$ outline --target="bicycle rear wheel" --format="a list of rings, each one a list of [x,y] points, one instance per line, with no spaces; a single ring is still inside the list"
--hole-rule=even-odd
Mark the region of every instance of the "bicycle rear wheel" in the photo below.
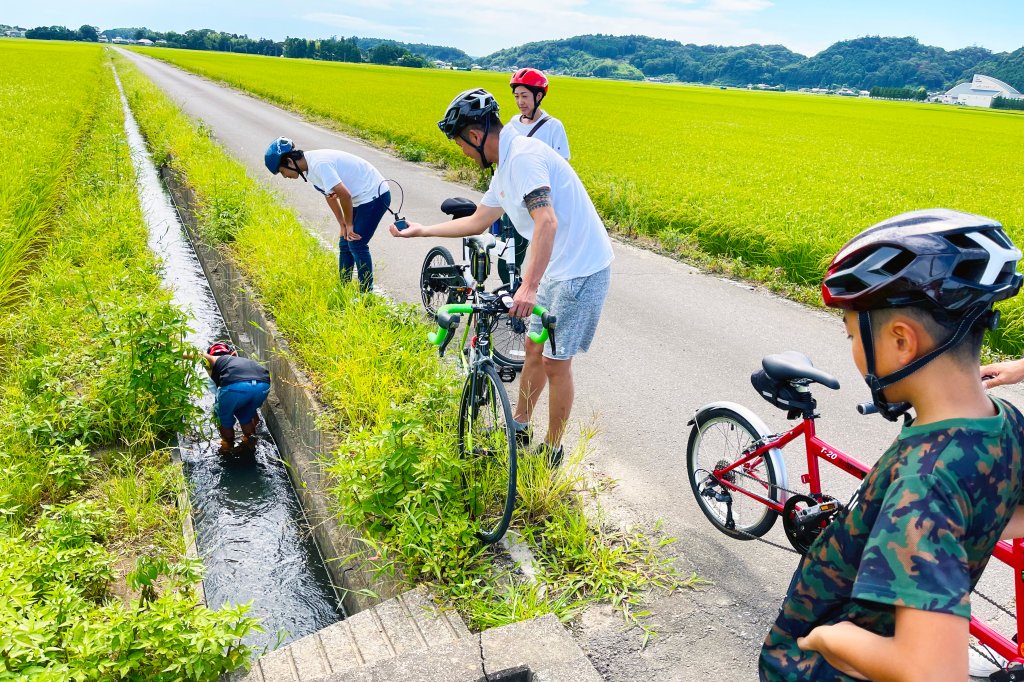
[[[756,440],[764,436],[739,413],[724,406],[698,412],[687,443],[687,469],[691,489],[701,510],[717,529],[733,538],[747,540],[762,536],[770,530],[778,517],[778,513],[760,501],[751,498],[741,492],[727,489],[712,473],[715,469],[722,468],[740,459],[744,451]],[[765,498],[778,501],[777,473],[771,457],[765,454],[725,474],[722,478],[733,485]],[[730,499],[734,528],[727,527],[728,506],[726,499]]]
[[[428,251],[421,268],[420,285],[421,299],[426,310],[432,316],[436,315],[439,308],[446,303],[462,302],[464,298],[457,289],[464,288],[468,286],[464,276],[458,270],[453,257],[447,248],[439,246],[435,246]]]
[[[458,436],[459,453],[463,461],[462,479],[465,490],[467,510],[477,527],[477,536],[486,544],[497,542],[505,533],[512,518],[516,495],[517,454],[511,406],[506,392],[493,366],[487,364],[467,377],[460,405]]]

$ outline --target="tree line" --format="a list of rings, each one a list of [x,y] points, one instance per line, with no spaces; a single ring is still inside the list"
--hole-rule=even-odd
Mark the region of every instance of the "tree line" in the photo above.
[[[420,54],[415,54],[401,44],[394,41],[374,41],[366,49],[360,48],[358,37],[318,39],[286,38],[283,42],[263,38],[254,39],[244,35],[220,32],[209,29],[190,30],[183,33],[152,31],[145,28],[107,29],[102,34],[111,39],[118,37],[131,40],[147,39],[174,48],[228,52],[320,60],[324,61],[359,62],[420,68],[433,66],[432,61]],[[83,25],[76,31],[63,26],[37,27],[26,31],[26,39],[59,40],[98,42],[101,32],[95,26]],[[451,53],[453,48],[423,45]]]

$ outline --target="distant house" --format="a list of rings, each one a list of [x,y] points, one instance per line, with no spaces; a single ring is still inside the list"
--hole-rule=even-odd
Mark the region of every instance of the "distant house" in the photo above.
[[[148,39],[142,38],[144,39],[139,39],[137,42],[138,45],[149,46],[153,46],[154,42]]]
[[[16,38],[25,38],[25,31],[17,30],[8,30],[3,34],[7,37]]]
[[[164,46],[168,45],[168,41],[161,39],[158,40],[154,42],[156,43],[154,44]]]
[[[131,44],[133,41],[124,38],[120,36],[116,36],[116,37],[112,39],[111,43],[120,45],[127,44]]]
[[[110,43],[109,38],[105,35],[102,34],[98,36],[98,42],[105,43]]]
[[[998,97],[1009,99],[1024,99],[1024,95],[1011,86],[995,78],[975,73],[971,82],[958,84],[936,99],[940,102],[946,104],[956,104],[990,108],[994,99]]]

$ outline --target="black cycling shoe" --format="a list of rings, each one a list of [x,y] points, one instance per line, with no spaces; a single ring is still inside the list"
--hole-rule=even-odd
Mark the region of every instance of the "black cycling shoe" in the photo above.
[[[515,435],[517,448],[525,449],[529,447],[533,437],[532,427],[528,424],[523,424],[521,429],[519,426],[520,422],[515,422]]]
[[[562,463],[564,456],[564,450],[562,444],[555,448],[546,443],[543,443],[533,450],[535,455],[544,457],[551,468],[558,468]]]

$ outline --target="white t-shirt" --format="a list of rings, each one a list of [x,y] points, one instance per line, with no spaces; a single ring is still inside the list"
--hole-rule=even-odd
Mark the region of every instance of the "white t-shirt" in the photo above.
[[[543,277],[558,281],[591,275],[609,266],[614,257],[607,232],[586,190],[569,163],[541,141],[521,135],[511,126],[504,126],[499,141],[499,163],[487,191],[481,200],[482,205],[502,208],[520,234],[527,239],[533,239],[534,222],[525,205],[524,196],[539,188],[549,186],[557,224],[551,257]]]
[[[344,183],[351,195],[353,207],[370,202],[386,191],[388,187],[382,174],[371,164],[358,156],[342,151],[327,149],[304,151],[308,169],[307,177],[317,190],[326,195],[340,182]]]
[[[525,136],[543,120],[548,119],[532,137],[543,142],[556,151],[563,158],[569,161],[570,155],[569,145],[564,126],[561,121],[542,111],[540,119],[533,123],[525,123],[520,120],[520,114],[516,114],[509,120],[509,124],[513,126],[519,133]]]

